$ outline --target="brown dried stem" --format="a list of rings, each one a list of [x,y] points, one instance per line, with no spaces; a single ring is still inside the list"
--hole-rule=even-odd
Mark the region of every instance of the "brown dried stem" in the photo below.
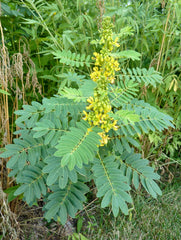
[[[163,55],[162,53],[164,45],[166,34],[168,23],[170,16],[170,9],[169,9],[167,17],[165,26],[164,30],[164,34],[163,35],[161,47],[158,60],[157,65],[156,71],[158,71],[161,63],[161,59]]]
[[[10,143],[10,136],[9,117],[9,109],[8,100],[8,96],[7,94],[3,94],[0,99],[1,105],[0,114],[1,112],[1,119],[0,123],[2,127],[5,131],[4,132],[4,136],[6,144],[9,143]],[[3,76],[1,84],[2,90],[8,91],[8,56],[4,40],[3,27],[2,29],[1,19],[0,22],[0,28],[2,44],[2,51],[1,49],[2,54],[1,59],[2,57],[2,62],[1,67],[3,71],[2,72]],[[3,175],[4,164],[5,164],[4,160],[2,160],[1,173],[1,179],[3,179],[4,173]],[[9,178],[8,176],[6,180],[7,182],[7,188],[9,185]],[[1,5],[0,4],[0,9],[1,9]],[[0,16],[1,14],[1,10],[0,11]],[[4,128],[3,126],[4,124]]]

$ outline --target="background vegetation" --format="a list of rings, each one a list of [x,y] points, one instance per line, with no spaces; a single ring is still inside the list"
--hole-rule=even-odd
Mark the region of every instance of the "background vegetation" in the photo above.
[[[129,217],[120,216],[115,220],[109,211],[100,210],[100,203],[95,196],[89,196],[90,201],[82,212],[78,213],[76,223],[70,220],[64,228],[54,223],[48,224],[43,221],[41,214],[36,207],[28,208],[17,198],[13,200],[12,192],[16,190],[13,180],[9,178],[5,160],[1,159],[1,211],[2,235],[9,232],[11,236],[6,235],[8,239],[19,236],[23,239],[30,239],[29,229],[36,233],[34,238],[41,239],[57,239],[73,232],[81,233],[89,239],[179,239],[181,230],[180,198],[181,193],[180,189],[181,139],[181,82],[180,78],[181,74],[180,68],[181,64],[181,5],[179,1],[115,1],[94,0],[86,1],[82,0],[72,1],[45,1],[41,0],[37,1],[27,0],[16,1],[2,0],[1,5],[1,18],[0,27],[1,33],[0,84],[0,143],[2,148],[13,139],[13,131],[18,130],[15,124],[16,117],[13,112],[21,108],[23,104],[29,104],[35,100],[41,102],[43,97],[49,98],[65,87],[72,87],[72,79],[79,82],[80,74],[84,78],[88,78],[90,71],[88,60],[82,57],[83,61],[81,63],[81,55],[92,56],[97,44],[91,45],[91,41],[98,38],[103,16],[111,16],[115,26],[114,32],[120,36],[120,49],[122,53],[120,60],[121,69],[134,68],[153,68],[161,73],[163,80],[163,84],[155,86],[139,84],[139,99],[142,99],[173,117],[175,128],[170,128],[162,133],[145,134],[138,136],[142,146],[142,157],[149,159],[161,175],[163,196],[154,201],[141,189],[141,197],[136,198],[135,209]],[[3,191],[9,193],[9,206]],[[72,54],[75,53],[78,64],[76,65]],[[46,236],[42,234],[42,229],[46,229]],[[18,214],[16,218],[11,212]],[[39,228],[34,227],[38,223]]]

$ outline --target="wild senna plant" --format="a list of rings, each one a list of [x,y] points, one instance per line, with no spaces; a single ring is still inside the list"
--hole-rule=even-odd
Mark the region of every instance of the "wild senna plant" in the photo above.
[[[16,122],[20,129],[14,133],[21,137],[14,139],[14,143],[6,146],[7,151],[1,154],[2,159],[11,157],[6,166],[11,169],[9,176],[15,178],[19,188],[14,192],[16,196],[22,194],[26,202],[31,205],[39,199],[44,199],[44,217],[49,221],[53,219],[65,224],[69,215],[72,219],[86,202],[86,195],[90,190],[87,183],[93,180],[97,189],[97,197],[101,199],[101,208],[111,207],[114,217],[118,216],[120,209],[124,214],[128,214],[129,209],[132,205],[131,188],[138,189],[141,185],[151,195],[155,198],[162,193],[155,180],[159,180],[159,176],[149,164],[148,159],[142,159],[140,154],[134,153],[134,149],[140,150],[140,145],[134,136],[151,131],[161,131],[165,128],[173,127],[172,118],[141,100],[135,99],[139,88],[139,83],[149,84],[155,86],[157,82],[161,82],[161,75],[153,69],[119,69],[119,65],[115,57],[119,55],[111,52],[118,46],[117,38],[113,39],[112,26],[110,18],[105,18],[102,25],[100,44],[102,48],[99,53],[94,53],[95,65],[89,79],[70,72],[65,74],[65,78],[71,78],[75,88],[65,87],[55,96],[48,99],[44,98],[42,104],[33,101],[31,105],[24,105],[23,109],[15,112],[19,117]],[[85,56],[76,58],[74,54],[68,54],[65,62],[73,67],[80,65],[80,59],[86,59],[86,67],[89,59]],[[65,58],[65,53],[59,54]]]

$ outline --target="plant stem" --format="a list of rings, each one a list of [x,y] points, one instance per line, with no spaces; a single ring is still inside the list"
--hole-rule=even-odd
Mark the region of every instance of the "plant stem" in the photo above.
[[[167,29],[168,23],[170,16],[170,7],[168,13],[165,26],[164,30],[164,34],[163,35],[161,47],[158,60],[157,65],[156,71],[158,71],[161,64],[161,60],[163,57],[162,51],[163,51],[164,44],[166,35],[166,31]]]

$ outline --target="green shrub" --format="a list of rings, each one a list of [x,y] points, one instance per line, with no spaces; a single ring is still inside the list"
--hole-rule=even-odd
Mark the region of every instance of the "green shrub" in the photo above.
[[[141,184],[147,192],[155,198],[162,193],[155,180],[159,180],[159,176],[149,164],[148,159],[142,159],[140,153],[134,153],[134,149],[140,150],[140,145],[134,136],[151,131],[160,131],[172,125],[172,118],[143,101],[136,98],[139,87],[139,82],[155,86],[157,82],[161,82],[161,75],[153,69],[129,69],[118,72],[119,68],[118,60],[112,52],[118,43],[112,32],[112,25],[108,17],[102,23],[103,28],[100,32],[102,38],[98,41],[101,48],[100,53],[94,53],[95,59],[95,65],[89,79],[69,72],[69,79],[73,75],[71,88],[63,87],[59,90],[59,94],[48,99],[44,98],[42,104],[34,101],[31,105],[24,105],[23,109],[15,112],[19,117],[15,123],[21,129],[15,132],[20,137],[14,139],[14,143],[6,146],[7,151],[1,154],[2,159],[11,157],[6,166],[11,169],[9,176],[15,178],[20,187],[15,191],[15,195],[23,194],[25,200],[30,206],[42,197],[44,201],[44,215],[47,220],[53,219],[65,224],[68,216],[75,217],[76,212],[83,208],[83,204],[86,200],[86,194],[90,191],[87,183],[93,180],[97,188],[97,197],[101,198],[101,207],[111,206],[114,217],[118,215],[120,210],[126,215],[132,202],[131,193],[131,188],[138,189]],[[78,62],[86,61],[88,67],[88,59],[85,55],[78,57]],[[76,59],[71,56],[71,61],[65,63],[76,65]]]

